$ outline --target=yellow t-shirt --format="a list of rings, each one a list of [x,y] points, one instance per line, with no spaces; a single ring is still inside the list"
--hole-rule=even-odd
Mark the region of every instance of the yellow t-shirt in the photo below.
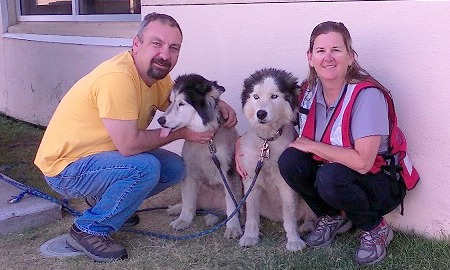
[[[126,51],[104,62],[76,83],[66,94],[58,106],[45,132],[34,162],[46,176],[54,176],[58,174],[70,163],[83,157],[100,152],[117,150],[106,130],[101,119],[106,118],[124,120],[138,120],[138,129],[146,129],[150,123],[157,109],[163,111],[168,107],[169,103],[168,97],[174,81],[168,76],[148,87],[140,77],[136,69],[130,52]]]

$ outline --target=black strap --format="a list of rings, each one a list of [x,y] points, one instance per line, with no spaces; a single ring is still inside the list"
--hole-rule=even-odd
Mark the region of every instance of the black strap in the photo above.
[[[382,166],[383,170],[388,173],[391,181],[391,185],[392,191],[394,196],[399,196],[397,197],[403,196],[402,192],[400,189],[400,183],[397,182],[399,181],[403,181],[399,175],[397,174],[402,170],[401,166],[395,164],[395,157],[393,154],[390,153],[383,155],[384,158],[388,165]],[[404,200],[402,197],[401,206],[401,210],[400,214],[403,215],[404,211],[404,206],[403,202]]]
[[[299,113],[303,114],[308,115],[308,114],[310,110],[303,107],[299,107]]]

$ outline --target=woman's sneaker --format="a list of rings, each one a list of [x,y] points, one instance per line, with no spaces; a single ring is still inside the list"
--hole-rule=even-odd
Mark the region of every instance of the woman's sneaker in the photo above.
[[[117,243],[109,236],[99,236],[86,233],[80,230],[74,225],[72,225],[67,238],[66,241],[69,246],[77,250],[82,251],[90,258],[95,261],[102,262],[109,262],[117,260],[121,260],[128,257],[127,253],[124,247]]]
[[[362,231],[360,238],[360,245],[359,249],[355,252],[355,258],[356,262],[362,265],[370,264],[374,264],[384,259],[386,255],[386,249],[389,244],[393,239],[393,233],[392,229],[388,226],[386,222],[383,217],[382,222],[378,226],[373,229],[369,231]]]
[[[323,216],[318,218],[318,222],[314,230],[307,236],[305,241],[308,246],[313,247],[325,247],[330,245],[334,239],[337,234],[341,234],[346,232],[351,229],[352,225],[351,221],[345,217],[339,216],[329,217],[331,216]]]

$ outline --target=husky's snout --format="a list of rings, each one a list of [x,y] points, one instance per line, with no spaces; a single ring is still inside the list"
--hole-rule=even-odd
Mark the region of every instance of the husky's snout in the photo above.
[[[267,111],[263,110],[258,110],[256,114],[257,118],[258,118],[259,122],[265,122],[265,118],[267,117]]]
[[[157,120],[160,125],[164,127],[166,122],[166,118],[163,116],[162,116],[157,119],[159,120]]]
[[[171,128],[168,128],[166,125],[166,117],[162,116],[160,117],[159,117],[157,121],[161,126],[162,127],[160,133],[160,137],[163,138],[167,137],[169,134],[171,130]]]

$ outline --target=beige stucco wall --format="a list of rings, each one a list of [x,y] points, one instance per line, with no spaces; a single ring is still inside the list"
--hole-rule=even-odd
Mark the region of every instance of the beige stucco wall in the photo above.
[[[78,80],[101,62],[125,50],[129,49],[140,22],[15,22],[15,0],[1,0],[0,5],[1,27],[3,36],[0,40],[0,112],[25,121],[40,125],[46,126],[60,100],[69,88]]]
[[[409,193],[405,201],[405,215],[400,217],[398,209],[387,218],[396,229],[408,231],[413,230],[419,234],[437,238],[450,235],[450,186],[447,176],[450,172],[450,148],[446,147],[450,130],[446,113],[447,105],[450,101],[450,90],[446,80],[450,69],[450,59],[446,46],[449,42],[450,25],[448,21],[450,2],[442,1],[372,1],[350,2],[312,2],[249,4],[183,5],[161,6],[167,1],[143,0],[142,15],[155,11],[167,13],[178,19],[184,34],[184,42],[179,62],[172,73],[173,77],[183,73],[196,72],[225,86],[227,91],[222,97],[236,109],[239,119],[238,129],[241,134],[248,128],[241,110],[239,98],[243,80],[256,69],[270,66],[288,70],[301,79],[306,76],[307,68],[305,53],[311,29],[318,23],[325,20],[343,21],[352,33],[360,63],[392,91],[396,104],[400,124],[409,139],[410,155],[422,178],[417,188]],[[0,111],[17,118],[46,126],[59,100],[71,85],[100,62],[127,48],[123,47],[65,44],[2,38],[0,42]],[[29,26],[23,24],[9,29],[19,33]],[[107,25],[98,25],[99,30],[117,31]],[[181,142],[167,146],[172,150],[179,151]],[[39,28],[31,31],[39,33],[43,29]]]
[[[3,44],[5,53],[4,60],[6,67],[7,88],[5,113],[14,117],[37,124],[45,126],[49,120],[61,98],[74,83],[101,62],[124,50],[123,48],[98,46],[50,43],[43,42],[27,41],[12,39],[4,39]]]
[[[7,97],[6,88],[7,90],[6,83],[6,77],[4,61],[3,46],[3,44],[0,40],[0,112],[2,112],[6,111],[6,105]]]
[[[6,79],[4,59],[4,51],[3,42],[1,38],[0,41],[0,112],[2,112],[6,110]],[[3,2],[0,2],[0,31],[5,28],[7,23],[6,19],[2,15],[1,17],[2,11],[6,9],[6,2],[1,1]]]

